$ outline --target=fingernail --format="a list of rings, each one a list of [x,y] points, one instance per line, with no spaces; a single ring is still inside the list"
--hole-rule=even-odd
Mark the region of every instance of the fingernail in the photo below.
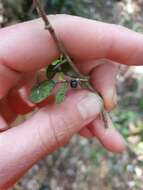
[[[117,103],[117,97],[116,90],[112,88],[113,89],[108,89],[108,90],[105,95],[105,98],[106,102],[105,102],[107,110],[110,111],[114,108]]]
[[[95,117],[99,114],[102,109],[103,106],[101,98],[97,95],[93,93],[88,93],[86,96],[82,97],[80,101],[78,102],[77,107],[81,115],[84,120],[91,119],[89,118]]]
[[[6,121],[1,117],[0,118],[0,132],[7,130],[9,127]]]

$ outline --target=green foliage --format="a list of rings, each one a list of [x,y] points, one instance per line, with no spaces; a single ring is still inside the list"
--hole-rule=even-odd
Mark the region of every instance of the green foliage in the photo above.
[[[60,13],[64,7],[67,1],[68,0],[42,0],[42,2],[44,6],[45,10],[47,10],[47,12],[51,14],[52,13]]]
[[[14,20],[25,21],[30,19],[34,17],[33,13],[32,0],[25,0],[27,1],[19,0],[5,0],[4,3],[4,5],[7,11],[6,13],[7,17],[10,20],[8,21]]]
[[[64,84],[61,84],[60,88],[57,93],[55,97],[55,102],[58,104],[62,103],[65,97],[66,93],[68,89],[68,84],[66,83],[62,83]]]
[[[64,74],[71,77],[75,78],[79,76],[77,74],[70,65],[69,63],[65,62],[65,63],[61,65],[61,69]]]
[[[70,73],[72,76],[72,72],[74,76],[74,72],[75,73],[69,64],[64,58],[63,56],[60,56],[60,58],[56,60],[50,65],[48,67],[46,71],[46,75],[48,80],[52,79],[57,73],[61,73],[61,72],[66,75],[70,76]],[[74,77],[73,75],[72,77]]]
[[[68,0],[52,0],[52,1],[51,3],[54,10],[56,7],[56,11],[59,12],[62,10],[65,5],[67,1]]]
[[[68,62],[67,64],[67,62],[63,56],[62,55],[57,59],[50,65],[48,67],[46,70],[46,74],[47,80],[43,81],[32,88],[30,94],[30,99],[33,103],[37,103],[42,101],[48,97],[52,92],[52,91],[56,85],[57,84],[59,84],[59,89],[56,93],[55,97],[55,101],[58,105],[59,104],[64,100],[66,93],[66,92],[68,89],[68,82],[64,80],[65,76],[72,77],[76,77],[77,75],[72,68]],[[53,80],[56,74],[58,75],[57,78],[59,78],[59,81],[57,82]]]
[[[47,97],[51,95],[52,92],[56,85],[56,82],[53,80],[49,80],[51,81],[44,80],[46,81],[43,81],[32,88],[30,93],[29,100],[30,98],[31,102],[36,103],[38,103],[42,101],[47,98]]]
[[[59,68],[55,65],[51,65],[53,64],[49,65],[46,71],[46,75],[48,80],[50,80],[59,72]]]
[[[116,113],[113,114],[116,114],[116,118],[113,119],[115,119],[114,121],[114,125],[125,138],[129,137],[130,135],[130,131],[128,126],[130,122],[131,124],[131,122],[134,123],[136,121],[137,117],[137,113],[133,111],[129,111],[128,109],[128,111],[123,108],[119,107],[121,108],[117,110]]]
[[[141,110],[143,110],[143,97],[141,97],[138,102],[138,105]]]

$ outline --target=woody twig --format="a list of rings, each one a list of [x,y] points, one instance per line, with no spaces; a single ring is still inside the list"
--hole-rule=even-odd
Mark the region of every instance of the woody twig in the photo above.
[[[59,52],[70,65],[72,68],[77,74],[79,78],[86,79],[84,75],[83,76],[73,62],[65,48],[63,43],[61,42],[56,33],[53,27],[50,22],[48,17],[41,4],[39,1],[40,0],[33,0],[33,4],[34,3],[36,8],[39,15],[42,19],[45,25],[45,29],[49,31],[53,39],[54,40]],[[105,128],[108,128],[109,126],[108,117],[109,117],[107,112],[104,107],[102,111],[102,117],[104,122]],[[95,90],[89,82],[88,81],[87,85],[86,85],[89,90],[97,94],[102,98]]]

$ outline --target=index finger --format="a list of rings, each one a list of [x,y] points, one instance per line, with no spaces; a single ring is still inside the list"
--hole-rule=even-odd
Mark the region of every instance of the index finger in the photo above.
[[[73,16],[63,15],[58,15],[54,16],[49,16],[52,24],[57,34],[65,46],[70,55],[75,59],[80,59],[87,60],[91,59],[108,58],[118,62],[131,65],[132,64],[141,64],[143,60],[143,35],[129,30],[122,27],[110,24],[103,23],[91,20]],[[44,30],[44,26],[42,20],[40,19],[31,21],[19,24],[5,28],[0,30],[0,57],[3,62],[8,66],[13,69],[21,72],[28,71],[40,68],[50,63],[54,59],[58,56],[57,48],[51,36],[48,31]]]
[[[107,58],[117,62],[130,65],[139,65],[143,63],[143,35],[115,25],[103,23],[91,20],[73,16],[63,15],[56,15],[54,16],[49,16],[52,24],[57,34],[60,39],[64,44],[71,57],[76,60],[93,60],[103,58]],[[9,81],[7,84],[8,88],[10,88],[19,76],[15,76],[19,73],[33,71],[41,68],[52,62],[59,54],[56,45],[48,31],[44,30],[43,20],[39,19],[19,24],[5,28],[0,30],[0,74],[8,71]],[[1,77],[5,77],[6,74],[0,77],[0,86],[2,81],[6,81]],[[12,77],[11,77],[10,70],[12,73]],[[2,68],[6,66],[6,69]]]

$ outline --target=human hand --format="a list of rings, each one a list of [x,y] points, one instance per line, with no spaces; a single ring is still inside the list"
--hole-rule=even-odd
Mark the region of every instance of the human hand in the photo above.
[[[104,146],[107,149],[114,152],[120,152],[125,149],[124,140],[112,126],[106,130],[102,121],[98,115],[102,109],[102,105],[98,97],[90,92],[83,90],[78,90],[69,93],[64,102],[60,105],[55,105],[49,104],[45,107],[40,109],[25,122],[14,128],[8,129],[8,124],[14,120],[19,113],[26,113],[33,110],[36,107],[28,101],[27,96],[29,89],[35,81],[35,74],[37,70],[51,63],[54,59],[58,57],[58,52],[52,38],[48,32],[43,29],[43,24],[41,20],[33,21],[5,28],[0,30],[0,95],[1,99],[0,106],[0,126],[1,130],[0,139],[0,189],[6,189],[16,181],[21,176],[37,161],[47,154],[64,145],[75,133],[79,133],[83,136],[88,137],[96,137]],[[77,17],[61,15],[50,16],[51,21],[59,37],[62,41],[75,63],[82,73],[90,75],[91,81],[96,90],[102,94],[105,103],[105,107],[109,110],[112,110],[116,103],[115,80],[118,67],[114,62],[131,65],[141,65],[143,60],[143,36],[119,26],[111,25]],[[105,58],[113,61],[104,61],[96,62],[100,58]]]

